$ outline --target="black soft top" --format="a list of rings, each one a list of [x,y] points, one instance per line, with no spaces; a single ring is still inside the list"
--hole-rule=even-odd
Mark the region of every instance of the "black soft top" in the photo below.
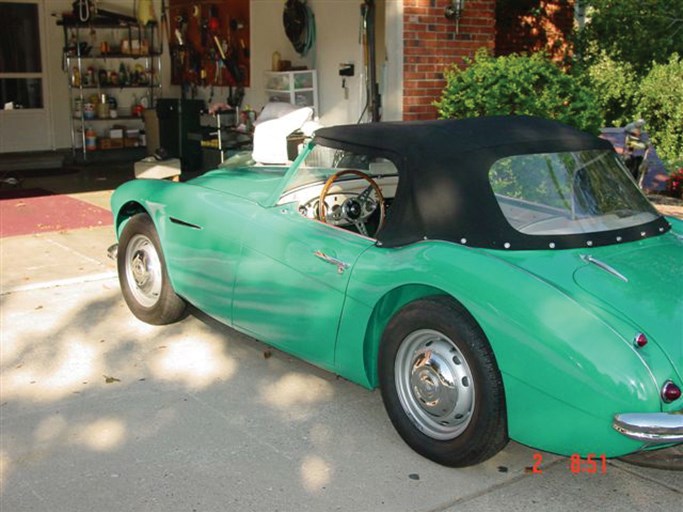
[[[505,219],[489,183],[488,173],[493,163],[502,158],[522,154],[549,153],[596,149],[613,151],[611,144],[605,140],[558,122],[529,116],[496,116],[453,120],[442,120],[407,122],[388,122],[327,127],[316,131],[314,142],[326,146],[387,158],[394,162],[399,172],[399,186],[385,225],[377,235],[378,243],[387,247],[401,246],[423,239],[440,239],[478,247],[516,249],[547,249],[552,243],[554,248],[586,247],[587,235],[526,235],[514,229]],[[590,235],[591,245],[605,245],[614,241],[614,232],[604,232]],[[619,231],[623,241],[642,238],[642,228]],[[660,224],[666,222],[661,219],[647,225],[652,234],[659,234]]]

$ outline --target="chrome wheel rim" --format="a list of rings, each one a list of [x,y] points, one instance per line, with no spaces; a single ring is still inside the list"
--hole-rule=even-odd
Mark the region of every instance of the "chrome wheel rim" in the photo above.
[[[141,306],[149,308],[156,304],[161,293],[162,283],[161,263],[157,252],[151,240],[144,235],[138,234],[133,236],[127,246],[125,257],[125,270],[127,282],[134,297]]]
[[[449,440],[457,437],[465,430],[471,421],[475,402],[475,390],[472,372],[465,358],[454,342],[445,335],[435,330],[423,329],[411,333],[402,341],[395,360],[395,383],[400,402],[405,412],[418,429],[426,435],[436,440]]]

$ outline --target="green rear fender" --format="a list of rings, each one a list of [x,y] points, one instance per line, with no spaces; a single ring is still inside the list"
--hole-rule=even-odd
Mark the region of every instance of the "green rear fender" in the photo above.
[[[610,326],[575,300],[545,281],[484,251],[441,242],[423,242],[409,247],[394,249],[371,248],[360,257],[353,270],[337,341],[335,365],[340,374],[371,389],[377,385],[377,352],[382,333],[390,318],[405,304],[428,295],[448,295],[462,304],[482,328],[494,350],[505,386],[510,437],[519,442],[557,453],[604,453],[611,457],[636,450],[641,445],[616,433],[611,427],[612,414],[623,412],[653,412],[661,410],[657,379],[626,336],[632,336],[629,326]],[[671,372],[670,363],[655,345],[651,343],[648,363]]]

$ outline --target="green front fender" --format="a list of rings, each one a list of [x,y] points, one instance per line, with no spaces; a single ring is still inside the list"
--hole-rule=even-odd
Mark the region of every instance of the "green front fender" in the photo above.
[[[461,303],[481,326],[493,348],[503,379],[506,393],[509,433],[511,439],[545,450],[568,455],[574,453],[597,453],[615,456],[634,451],[642,445],[618,434],[611,427],[612,415],[622,412],[655,412],[661,410],[658,388],[653,372],[636,351],[621,328],[609,325],[579,302],[545,281],[486,252],[441,242],[423,242],[412,246],[396,249],[371,248],[363,254],[355,266],[350,281],[335,354],[335,365],[340,374],[368,387],[377,386],[377,349],[384,328],[392,316],[404,305],[421,297],[437,294],[448,295]],[[671,371],[670,363],[653,343],[647,361],[656,370]]]
[[[184,185],[179,183],[165,180],[153,180],[141,179],[127,182],[116,189],[110,200],[117,240],[126,221],[134,214],[144,212],[150,215],[156,226],[160,226],[159,219],[164,215],[163,196],[168,192]]]

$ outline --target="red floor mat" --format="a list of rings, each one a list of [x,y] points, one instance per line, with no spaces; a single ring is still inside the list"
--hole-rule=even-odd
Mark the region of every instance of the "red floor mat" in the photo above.
[[[43,191],[34,191],[26,190],[21,197],[0,199],[0,238],[40,233],[99,226],[112,225],[112,214],[107,210],[65,195],[40,195],[50,193]],[[7,193],[1,196],[7,197]]]

